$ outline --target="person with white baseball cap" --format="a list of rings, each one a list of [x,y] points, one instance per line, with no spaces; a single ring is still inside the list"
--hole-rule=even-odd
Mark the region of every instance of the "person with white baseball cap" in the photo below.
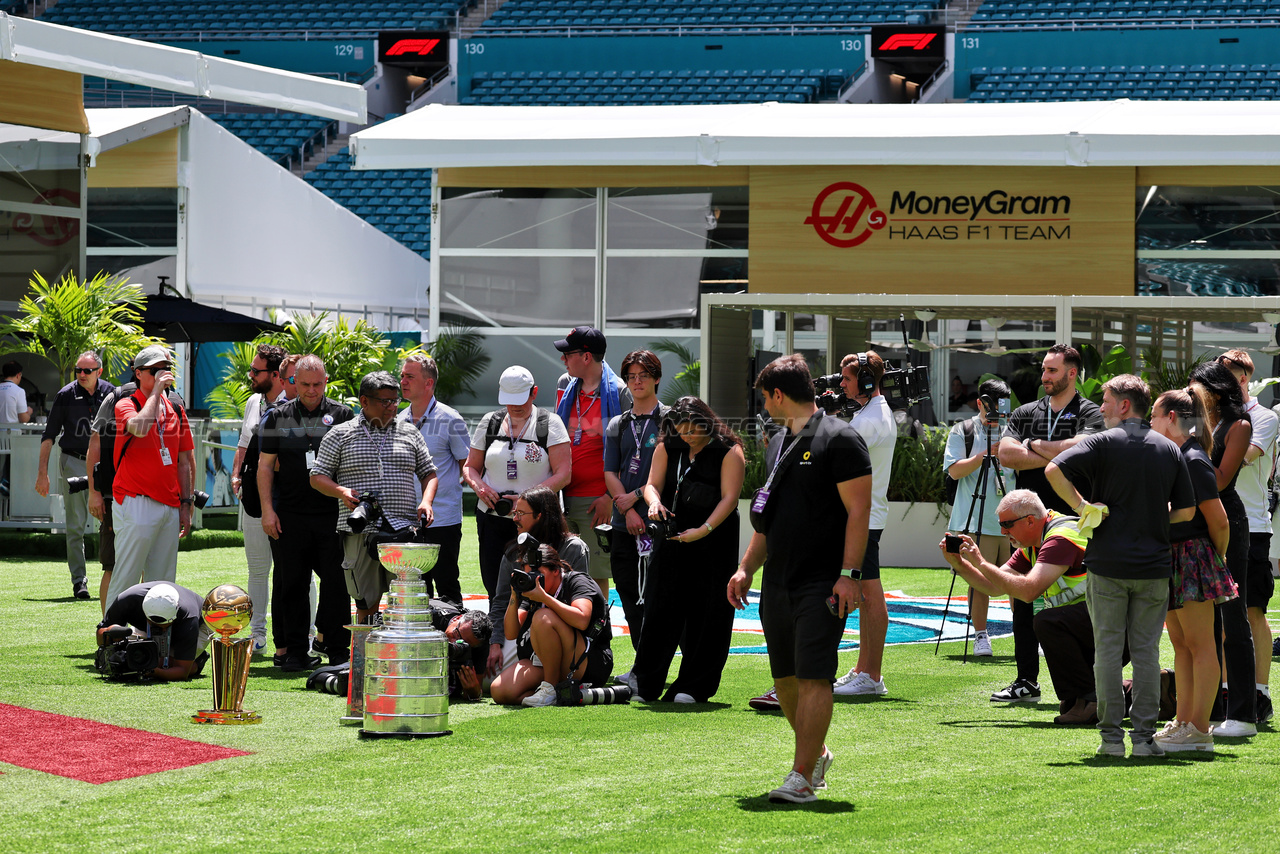
[[[499,381],[498,401],[504,408],[486,414],[480,421],[471,439],[470,450],[463,472],[465,482],[478,495],[477,528],[482,581],[490,597],[494,596],[498,569],[505,547],[517,536],[516,524],[511,517],[515,496],[526,489],[540,485],[558,492],[568,484],[571,474],[571,455],[568,433],[562,420],[554,412],[534,406],[538,390],[531,372],[523,366],[513,365],[504,370]]]
[[[99,647],[107,646],[122,635],[149,638],[158,642],[160,657],[159,665],[149,674],[151,678],[167,681],[181,681],[199,675],[207,656],[201,654],[213,636],[202,618],[203,597],[188,588],[162,581],[154,581],[134,585],[124,590],[109,606],[96,632]]]

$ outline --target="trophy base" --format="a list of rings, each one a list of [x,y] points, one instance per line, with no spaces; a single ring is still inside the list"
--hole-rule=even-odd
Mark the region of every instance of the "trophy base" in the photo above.
[[[358,715],[350,715],[339,717],[339,723],[344,726],[362,726],[364,722],[363,714]]]
[[[433,738],[453,735],[453,730],[447,730],[438,732],[424,733],[398,732],[382,732],[366,730],[362,728],[358,734],[360,739],[374,739],[393,738],[405,740],[424,738]]]
[[[245,710],[201,710],[191,716],[192,723],[209,724],[236,725],[259,724],[262,720],[262,716],[253,711]]]

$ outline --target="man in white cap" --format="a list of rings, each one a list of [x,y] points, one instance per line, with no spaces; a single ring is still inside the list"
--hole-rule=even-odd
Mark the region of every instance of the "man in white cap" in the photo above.
[[[193,439],[185,411],[168,400],[164,391],[175,383],[172,357],[163,346],[150,346],[139,352],[133,363],[137,379],[137,391],[115,403],[116,436],[112,510],[116,537],[116,563],[107,593],[107,607],[124,590],[142,581],[173,581],[176,577],[178,541],[190,531],[192,506]]]
[[[127,588],[111,603],[97,629],[98,647],[109,645],[117,637],[131,635],[155,640],[160,648],[160,665],[149,674],[152,678],[168,681],[181,681],[198,675],[207,657],[200,655],[212,636],[201,615],[202,598],[192,590],[166,582],[147,582]]]
[[[558,493],[570,480],[571,457],[568,434],[560,417],[533,404],[539,391],[528,368],[516,365],[507,368],[500,378],[498,400],[503,407],[482,417],[472,437],[462,477],[478,497],[477,524],[481,578],[490,598],[495,594],[498,569],[506,546],[517,534],[516,523],[510,518],[515,498],[523,490],[540,485]]]

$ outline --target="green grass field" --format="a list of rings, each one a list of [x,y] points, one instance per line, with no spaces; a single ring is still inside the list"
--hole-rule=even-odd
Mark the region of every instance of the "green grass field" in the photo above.
[[[1096,730],[1058,728],[1046,670],[1041,669],[1045,701],[1038,708],[993,706],[986,697],[1013,679],[1012,639],[997,640],[995,658],[962,664],[959,644],[894,646],[886,651],[887,698],[838,701],[828,742],[836,755],[827,794],[808,807],[770,805],[764,795],[789,769],[793,740],[781,714],[751,712],[745,702],[771,683],[763,656],[731,656],[717,701],[702,706],[645,705],[508,710],[485,701],[451,708],[452,737],[411,742],[357,740],[355,729],[338,726],[344,700],[305,690],[305,675],[275,673],[268,659],[255,659],[245,706],[264,715],[262,725],[218,728],[192,725],[188,715],[211,703],[210,680],[141,686],[103,683],[92,670],[92,628],[99,617],[98,603],[73,601],[62,562],[12,557],[0,561],[6,604],[0,612],[0,702],[240,748],[253,754],[98,786],[0,764],[0,822],[4,852],[331,851],[791,851],[1267,851],[1279,850],[1280,737],[1268,726],[1252,741],[1219,742],[1216,755],[1143,760],[1095,759]],[[178,581],[202,593],[223,581],[244,584],[244,551],[224,547],[180,554]],[[935,570],[886,570],[886,588],[922,595],[944,595],[949,576]],[[464,591],[482,591],[471,550],[464,573]],[[631,666],[630,645],[618,639],[618,669]]]

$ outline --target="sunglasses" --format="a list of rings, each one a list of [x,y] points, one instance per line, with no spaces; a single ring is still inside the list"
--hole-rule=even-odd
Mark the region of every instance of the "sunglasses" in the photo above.
[[[1027,515],[1020,516],[1010,520],[998,520],[999,527],[1003,530],[1010,530],[1018,522],[1029,517],[1033,514],[1025,514]]]
[[[271,369],[255,369],[251,367],[248,372],[252,376],[256,376],[261,373],[272,373]]]
[[[84,368],[76,367],[74,369],[76,374],[83,375],[88,375],[93,373],[100,369],[96,368]]]
[[[172,371],[172,364],[159,364],[157,365],[149,366],[139,369],[148,372],[154,376],[161,371]]]

